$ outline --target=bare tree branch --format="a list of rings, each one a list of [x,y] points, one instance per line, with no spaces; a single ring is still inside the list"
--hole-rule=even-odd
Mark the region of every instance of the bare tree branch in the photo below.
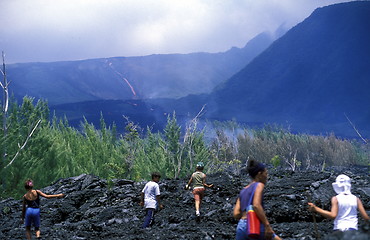
[[[346,114],[345,112],[344,114],[348,121],[351,125],[353,129],[354,129],[357,134],[365,143],[366,144],[368,143],[366,139],[362,137],[362,136],[358,130],[357,130],[355,126],[351,121]]]
[[[5,54],[2,50],[3,70],[2,68],[1,72],[3,76],[3,83],[0,82],[1,86],[3,89],[3,95],[4,93],[3,100],[3,124],[5,136],[6,134],[6,115],[8,110],[9,100],[8,88],[9,82],[8,84],[6,73],[5,58]]]
[[[191,120],[189,124],[187,124],[184,138],[183,142],[184,144],[182,148],[181,147],[181,152],[180,156],[182,156],[182,153],[184,150],[185,143],[188,142],[188,146],[190,162],[190,167],[192,170],[193,166],[193,160],[191,152],[192,151],[193,143],[194,139],[190,136],[194,135],[195,130],[196,131],[199,118],[203,115],[203,112],[206,105],[203,105],[202,107],[195,117]],[[178,167],[178,170],[177,174],[178,176],[181,170],[181,159],[180,159]]]
[[[198,119],[200,116],[204,114],[203,112],[206,105],[207,104],[203,105],[201,109],[198,113],[193,119],[193,121]]]
[[[29,139],[30,139],[34,132],[37,128],[41,121],[41,119],[39,119],[34,127],[30,133],[27,137],[25,141],[22,146],[20,146],[17,152],[13,158],[4,168],[5,169],[11,165],[17,157],[22,149],[24,149],[24,148],[26,145]]]
[[[2,109],[3,117],[2,122],[3,120],[3,126],[4,146],[2,150],[3,151],[2,160],[3,164],[2,165],[6,163],[7,159],[7,143],[6,145],[7,133],[8,130],[7,125],[7,115],[9,98],[8,91],[8,84],[6,74],[5,55],[3,50],[2,53],[2,59],[3,61],[2,68],[1,72],[3,76],[3,82],[0,81],[1,86],[3,90],[3,96]],[[2,185],[3,189],[5,189],[5,185],[4,174],[2,176],[2,180],[3,184]]]

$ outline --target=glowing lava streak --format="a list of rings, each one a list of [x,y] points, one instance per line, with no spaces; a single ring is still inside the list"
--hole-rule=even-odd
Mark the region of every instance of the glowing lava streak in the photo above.
[[[134,96],[136,96],[136,93],[133,87],[130,83],[121,73],[116,70],[115,69],[112,65],[112,63],[110,63],[108,64],[111,69],[125,81],[130,88],[132,93],[133,93]]]
[[[136,93],[133,87],[128,80],[124,77],[123,76],[122,74],[115,70],[114,70],[128,85],[130,87],[131,91],[135,97],[136,95]]]

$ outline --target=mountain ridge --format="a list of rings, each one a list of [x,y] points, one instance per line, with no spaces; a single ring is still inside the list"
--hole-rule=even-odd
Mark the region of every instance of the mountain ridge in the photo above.
[[[233,119],[240,123],[261,125],[269,123],[283,125],[288,127],[296,132],[323,134],[334,132],[337,136],[358,137],[348,119],[366,136],[370,136],[370,129],[368,123],[370,119],[370,95],[368,91],[370,87],[370,44],[370,34],[368,30],[370,26],[370,1],[360,1],[336,4],[316,9],[309,17],[291,29],[252,60],[228,79],[222,80],[218,86],[209,94],[205,93],[192,93],[186,97],[171,99],[165,97],[118,99],[129,105],[128,99],[147,106],[143,113],[133,107],[128,113],[149,119],[153,108],[159,111],[156,116],[162,119],[153,118],[162,123],[165,118],[166,114],[176,111],[176,115],[185,118],[196,114],[205,104],[204,118],[222,120],[229,120]],[[129,108],[124,108],[114,119],[122,119],[123,112]],[[89,112],[80,107],[81,120],[83,114]],[[95,114],[95,120],[100,118],[100,112]],[[194,53],[186,57],[190,57],[201,53]],[[237,49],[231,48],[229,54]],[[207,71],[198,73],[207,75]],[[121,103],[117,103],[117,112]],[[184,93],[187,88],[180,88]],[[93,99],[89,101],[102,101]],[[90,113],[89,117],[94,118]]]
[[[283,124],[289,123],[301,125],[319,123],[326,127],[337,124],[344,126],[349,126],[344,114],[347,114],[369,133],[369,129],[365,124],[370,121],[370,96],[367,91],[370,87],[370,54],[370,45],[370,35],[366,29],[370,29],[370,2],[352,2],[333,5],[317,9],[306,20],[294,27],[272,44],[243,69],[226,82],[218,86],[208,99],[209,110],[207,117],[217,116],[226,119],[235,119],[246,122],[253,121],[267,121]],[[328,132],[334,129],[329,127]]]
[[[26,95],[46,99],[52,105],[77,102],[112,99],[117,100],[161,98],[178,98],[193,93],[203,93],[210,92],[218,83],[227,79],[242,68],[257,55],[272,43],[273,36],[266,33],[261,33],[251,40],[242,48],[232,48],[226,52],[212,53],[168,54],[155,54],[146,56],[130,57],[120,57],[46,63],[25,63],[11,64],[7,66],[8,77],[12,82],[10,89],[19,100]]]

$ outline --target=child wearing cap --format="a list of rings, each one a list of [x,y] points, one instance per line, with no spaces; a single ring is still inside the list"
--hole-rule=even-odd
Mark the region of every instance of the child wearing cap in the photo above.
[[[340,231],[357,230],[358,226],[357,209],[364,219],[368,221],[370,219],[366,212],[362,203],[360,199],[352,194],[351,193],[351,181],[349,177],[343,174],[336,177],[336,182],[332,183],[333,189],[338,194],[331,199],[331,211],[324,210],[316,206],[312,203],[308,203],[309,207],[309,211],[318,213],[324,217],[330,219],[334,219],[334,231]]]
[[[200,207],[203,197],[204,197],[205,187],[207,187],[211,188],[214,184],[206,184],[206,174],[203,173],[204,165],[202,162],[198,162],[196,167],[196,171],[192,174],[185,189],[189,189],[190,185],[193,184],[193,190],[192,192],[194,196],[195,202],[196,217],[200,217]]]

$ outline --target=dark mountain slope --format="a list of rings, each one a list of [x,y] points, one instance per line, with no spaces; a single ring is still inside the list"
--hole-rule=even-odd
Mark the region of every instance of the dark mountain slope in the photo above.
[[[100,128],[100,124],[101,114],[102,114],[105,122],[109,125],[116,124],[117,128],[120,132],[124,131],[127,121],[126,117],[128,117],[130,121],[137,123],[145,130],[147,125],[155,131],[160,130],[166,125],[167,119],[167,113],[160,107],[141,100],[98,100],[96,101],[88,101],[76,103],[68,103],[50,107],[51,111],[55,112],[56,116],[60,118],[67,117],[69,125],[79,128],[84,119],[85,118],[90,123],[92,123],[95,127]]]
[[[368,29],[370,29],[370,2],[352,2],[334,5],[318,9],[308,18],[274,43],[242,70],[227,81],[217,87],[211,95],[204,94],[192,95],[175,101],[168,99],[154,99],[146,101],[147,109],[158,109],[163,122],[164,114],[176,110],[178,116],[182,118],[193,116],[201,109],[202,105],[207,104],[204,116],[209,119],[226,120],[235,119],[240,122],[251,124],[276,123],[290,126],[295,131],[325,134],[334,131],[336,135],[347,137],[358,137],[344,115],[348,116],[365,137],[370,136],[370,94],[368,94],[370,87],[370,35]],[[151,110],[143,115],[151,114]]]
[[[256,56],[265,49],[273,42],[273,38],[267,33],[262,33],[246,44],[245,48],[234,48],[222,53],[203,53],[181,54],[154,55],[139,57],[121,57],[65,62],[13,64],[8,65],[8,77],[12,82],[10,89],[18,98],[28,95],[33,97],[46,99],[52,105],[97,100],[119,100],[154,98],[160,97],[165,98],[179,98],[189,94],[208,93],[221,82],[229,78],[241,69]]]
[[[326,7],[315,10],[311,16],[288,32],[257,57],[246,67],[232,78],[221,85],[209,96],[207,116],[228,119],[235,118],[240,121],[247,122],[262,122],[291,123],[293,128],[305,128],[312,131],[322,131],[343,130],[344,125],[349,126],[344,114],[345,113],[360,126],[370,131],[368,124],[370,120],[370,31],[370,2],[351,2]]]

